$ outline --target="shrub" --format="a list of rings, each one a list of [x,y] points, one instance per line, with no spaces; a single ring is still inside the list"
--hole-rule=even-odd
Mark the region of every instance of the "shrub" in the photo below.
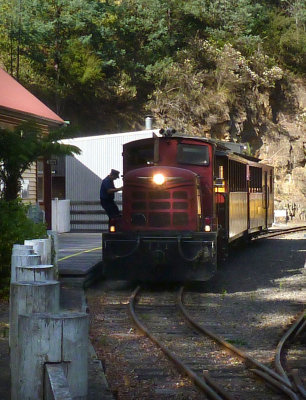
[[[27,217],[27,213],[29,206],[24,205],[20,200],[16,200],[8,202],[0,199],[0,297],[7,295],[9,287],[10,277],[11,254],[13,245],[17,243],[23,244],[25,239],[43,238],[46,237],[46,226],[42,223],[37,224]]]

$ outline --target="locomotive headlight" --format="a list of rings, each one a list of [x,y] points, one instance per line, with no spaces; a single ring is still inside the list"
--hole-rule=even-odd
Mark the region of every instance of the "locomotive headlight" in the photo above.
[[[163,174],[159,173],[158,173],[154,175],[153,176],[153,182],[158,185],[162,185],[165,181],[165,176]]]

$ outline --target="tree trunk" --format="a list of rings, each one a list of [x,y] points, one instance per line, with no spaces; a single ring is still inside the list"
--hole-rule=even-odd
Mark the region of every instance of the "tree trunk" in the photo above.
[[[5,201],[11,201],[16,200],[21,189],[21,184],[19,175],[11,174],[4,179],[3,197]]]

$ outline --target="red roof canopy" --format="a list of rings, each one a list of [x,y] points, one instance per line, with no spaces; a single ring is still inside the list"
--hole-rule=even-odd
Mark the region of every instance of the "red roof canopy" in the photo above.
[[[64,120],[63,120],[55,113],[33,95],[13,78],[6,72],[0,68],[0,107],[16,112],[19,112],[34,117],[55,123],[60,124],[64,124]]]

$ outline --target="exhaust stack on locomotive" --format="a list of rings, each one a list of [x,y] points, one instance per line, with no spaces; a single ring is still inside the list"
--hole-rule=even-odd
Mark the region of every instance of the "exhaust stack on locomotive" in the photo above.
[[[249,188],[250,168],[258,162],[229,152],[226,148],[204,138],[185,137],[176,135],[174,130],[168,129],[163,132],[164,137],[154,137],[124,144],[123,153],[123,172],[124,178],[122,219],[110,222],[109,232],[103,234],[103,259],[105,276],[117,279],[195,281],[207,280],[215,273],[217,266],[217,245],[222,252],[229,242],[246,234],[267,228],[269,209],[268,203],[264,209],[265,221],[254,229],[250,224],[250,208],[247,203],[251,201]],[[272,169],[261,164],[260,170],[268,174]],[[272,181],[267,182],[265,192],[269,191],[268,186]],[[239,209],[245,214],[239,216]]]

